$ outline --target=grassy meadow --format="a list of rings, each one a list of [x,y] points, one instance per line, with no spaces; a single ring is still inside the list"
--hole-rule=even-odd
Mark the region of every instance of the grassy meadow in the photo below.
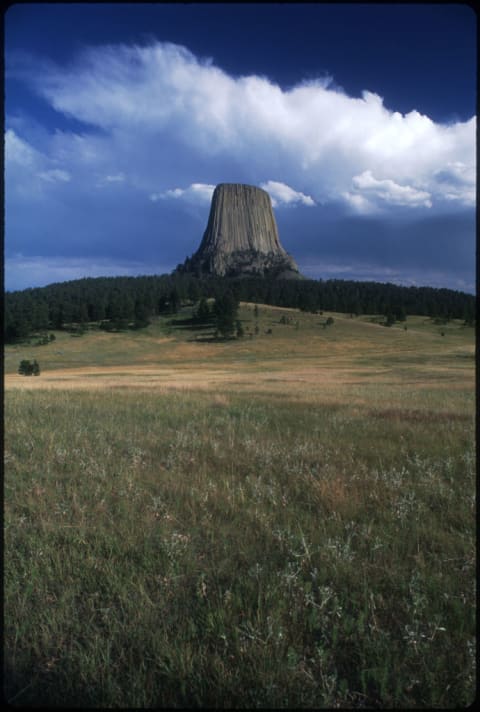
[[[209,330],[189,328],[187,308],[171,322],[162,317],[140,332],[109,334],[91,330],[79,338],[59,331],[51,344],[5,347],[4,605],[5,697],[13,706],[286,708],[357,707],[457,707],[472,704],[475,693],[475,546],[474,331],[456,320],[441,326],[422,316],[386,329],[367,316],[317,315],[260,305],[258,320],[251,305],[243,304],[240,315],[246,334],[242,339],[214,343]],[[23,358],[37,358],[42,372],[37,378],[15,373]]]

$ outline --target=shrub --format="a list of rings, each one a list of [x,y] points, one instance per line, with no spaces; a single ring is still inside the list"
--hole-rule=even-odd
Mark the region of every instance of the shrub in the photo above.
[[[134,322],[128,327],[132,330],[137,330],[145,328],[149,326],[151,322],[146,318],[138,318],[134,320]]]
[[[40,375],[40,368],[38,363],[36,360],[30,361],[25,359],[20,362],[18,370],[18,374],[27,376],[32,375]]]

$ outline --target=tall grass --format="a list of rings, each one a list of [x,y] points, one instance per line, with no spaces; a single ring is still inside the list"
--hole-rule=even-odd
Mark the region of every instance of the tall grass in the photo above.
[[[222,707],[453,707],[474,701],[474,483],[473,415],[407,408],[305,403],[265,396],[180,392],[148,393],[108,390],[101,392],[7,391],[5,405],[5,653],[7,698],[13,705],[157,707],[198,706]]]

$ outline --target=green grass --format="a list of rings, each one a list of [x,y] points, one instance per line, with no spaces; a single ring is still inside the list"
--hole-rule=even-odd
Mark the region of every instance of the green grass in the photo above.
[[[271,336],[208,346],[235,364],[248,347],[261,365],[270,348],[279,361],[288,341],[294,354],[283,362],[321,353],[322,338],[331,339],[324,363],[341,360],[357,382],[334,384],[323,392],[240,389],[163,391],[110,388],[93,391],[6,389],[5,430],[4,644],[6,697],[13,705],[100,707],[454,707],[472,704],[475,692],[475,478],[473,362],[457,354],[472,351],[472,335],[457,329],[453,346],[424,324],[423,337],[398,347],[391,340],[409,335],[338,316],[333,326],[318,333],[314,315],[300,315],[301,329],[278,325]],[[131,336],[129,358],[150,357],[160,325],[151,325],[149,334]],[[64,357],[86,361],[96,335],[89,334],[66,346]],[[176,334],[161,359],[174,361],[184,347],[188,335]],[[109,346],[96,344],[106,362],[121,358],[119,342]],[[384,358],[389,369],[382,381],[363,376]],[[275,319],[275,312],[261,309],[260,319]]]

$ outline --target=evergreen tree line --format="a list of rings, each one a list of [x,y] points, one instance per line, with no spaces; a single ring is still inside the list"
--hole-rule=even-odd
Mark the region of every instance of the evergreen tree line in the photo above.
[[[183,303],[198,304],[202,299],[213,298],[220,304],[228,292],[236,302],[241,300],[279,306],[298,308],[305,311],[335,311],[354,315],[379,314],[391,319],[402,319],[410,313],[441,319],[461,318],[468,324],[474,324],[476,299],[473,295],[448,289],[427,287],[407,287],[385,283],[338,280],[272,280],[264,278],[240,278],[200,277],[176,272],[170,275],[129,277],[111,277],[87,278],[19,291],[5,293],[4,339],[8,342],[20,340],[36,332],[51,329],[70,329],[75,325],[80,328],[90,322],[96,322],[105,328],[143,328],[155,315],[176,314]]]

